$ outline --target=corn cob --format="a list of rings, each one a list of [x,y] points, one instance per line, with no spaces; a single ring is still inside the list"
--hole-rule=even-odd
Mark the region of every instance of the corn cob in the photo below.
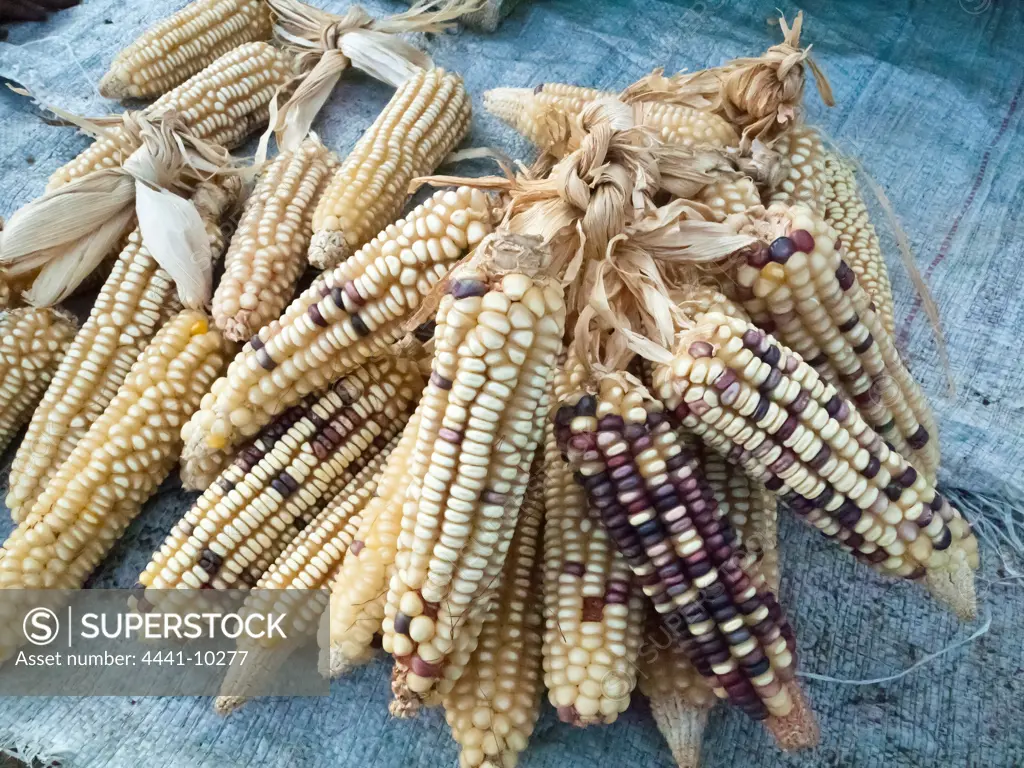
[[[154,117],[170,111],[180,114],[194,137],[230,148],[238,145],[251,133],[268,120],[270,102],[276,90],[287,82],[292,73],[293,60],[291,55],[264,42],[253,42],[238,46],[143,110],[144,115]],[[119,125],[106,128],[105,134],[70,162],[55,171],[48,183],[47,190],[51,190],[95,170],[120,166],[139,146],[140,139],[137,133]]]
[[[315,137],[308,137],[295,151],[281,153],[267,168],[250,197],[225,259],[225,272],[213,297],[213,314],[215,322],[228,339],[245,342],[265,325],[279,316],[293,295],[296,283],[306,263],[306,249],[312,233],[312,212],[317,200],[337,162],[336,156]]]
[[[656,620],[649,625],[647,642],[642,650],[639,688],[650,700],[652,713],[680,768],[698,768],[703,729],[716,698],[707,683],[672,640],[680,630],[679,625],[663,626]],[[777,506],[775,498],[765,489],[713,452],[701,451],[701,461],[708,484],[714,493],[719,515],[727,520],[736,537],[736,545],[744,554],[745,568],[749,568],[754,586],[759,588],[762,578],[773,592],[778,592],[779,580],[776,533]]]
[[[362,514],[377,491],[382,467],[397,441],[396,436],[378,453],[370,458],[366,464],[317,516],[293,539],[259,580],[243,606],[242,613],[273,614],[283,615],[283,636],[288,640],[285,648],[280,638],[251,639],[242,634],[236,643],[238,650],[248,651],[244,664],[232,664],[221,686],[221,694],[213,705],[218,714],[229,714],[245,703],[249,693],[259,691],[262,684],[280,668],[292,650],[304,639],[314,636],[329,598],[326,588],[335,577],[354,540]]]
[[[727,216],[734,214],[741,214],[761,204],[760,198],[757,188],[752,179],[744,177],[735,180],[729,179],[720,180],[706,186],[698,193],[696,200],[708,206],[712,213],[715,221],[724,221]]]
[[[269,425],[251,446],[242,452],[175,527],[140,576],[138,587],[146,589],[140,610],[147,611],[160,599],[168,599],[164,590],[179,588],[247,589],[253,586],[290,542],[316,516],[338,490],[402,428],[406,410],[417,390],[418,372],[411,361],[385,357],[353,372],[321,395],[310,396],[304,405],[290,410]]]
[[[341,265],[321,277],[294,301],[281,318],[260,330],[232,363],[226,376],[218,381],[183,434],[186,444],[181,478],[187,487],[204,488],[228,460],[234,446],[257,432],[264,424],[310,392],[321,389],[384,350],[404,334],[404,325],[423,299],[459,259],[491,230],[490,204],[485,193],[467,188],[438,192],[405,218],[390,226]]]
[[[392,573],[397,544],[403,500],[409,482],[408,467],[420,420],[421,407],[418,407],[403,431],[401,440],[391,454],[378,485],[377,493],[364,510],[350,550],[331,586],[330,611],[324,614],[321,629],[321,648],[329,647],[329,673],[332,677],[342,674],[352,667],[369,661],[372,655],[372,640],[381,630],[388,585]]]
[[[99,85],[101,96],[117,99],[145,99],[159,96],[179,85],[237,46],[253,41],[269,40],[272,28],[270,10],[265,0],[193,0],[181,10],[149,28],[136,40],[117,54]]]
[[[173,467],[180,447],[179,428],[228,360],[224,343],[202,312],[184,311],[168,322],[144,350],[102,416],[97,419],[0,550],[0,589],[78,589]],[[0,660],[7,658],[21,641],[20,625],[13,631],[10,611],[19,611],[17,598],[4,602],[0,624]]]
[[[964,617],[976,611],[971,570],[978,565],[977,543],[966,522],[905,459],[872,430],[857,410],[796,355],[747,322],[711,311],[678,338],[675,361],[656,369],[655,382],[659,396],[685,427],[699,434],[707,445],[744,468],[748,475],[776,494],[823,533],[883,571],[911,579],[926,578],[933,593]]]
[[[464,673],[444,699],[445,715],[455,741],[460,747],[459,768],[480,768],[484,766],[514,766],[525,747],[539,717],[541,701],[541,655],[543,624],[541,604],[542,561],[540,536],[544,525],[543,478],[535,475],[531,480],[507,555],[496,601],[485,622],[476,648]]]
[[[827,153],[820,135],[816,129],[802,123],[781,134],[771,147],[782,156],[787,173],[776,189],[769,193],[767,203],[782,203],[786,204],[805,203],[818,215],[824,215],[826,204],[825,199],[827,183],[825,164]]]
[[[0,311],[0,455],[5,450],[23,423],[28,420],[60,363],[75,333],[76,325],[74,318],[58,310],[29,308]]]
[[[772,332],[828,380],[841,386],[862,412],[869,424],[933,483],[939,464],[938,431],[927,400],[902,362],[872,303],[847,264],[834,249],[834,234],[826,221],[803,204],[790,206],[776,205],[770,206],[762,233],[772,244],[753,247],[734,273],[745,307],[760,326]]]
[[[141,243],[141,236],[137,228],[130,236],[99,293],[87,320],[70,345],[29,425],[28,432],[14,459],[6,502],[15,521],[22,520],[29,507],[93,423],[103,412],[116,393],[138,356],[163,325],[181,310],[173,280],[155,261]],[[219,183],[201,183],[192,199],[203,221],[215,258],[223,251],[224,239],[219,220],[239,194],[242,184],[236,176]]]
[[[430,173],[468,132],[471,113],[470,102],[460,77],[436,68],[422,71],[401,85],[388,105],[359,141],[326,187],[313,216],[313,236],[309,250],[309,263],[322,269],[330,268],[347,258],[398,215],[407,199],[409,183],[416,177]]]
[[[627,374],[609,374],[596,385],[597,395],[578,391],[560,406],[555,417],[559,445],[566,448],[570,464],[579,468],[582,484],[620,550],[626,557],[663,621],[683,619],[677,643],[720,698],[727,698],[752,717],[764,720],[778,737],[793,713],[801,710],[799,690],[792,681],[795,661],[795,638],[772,592],[759,588],[736,549],[734,534],[718,515],[713,492],[702,475],[697,458],[669,423],[660,402],[653,400],[635,378]],[[813,721],[803,723],[803,737],[809,742],[817,738]]]
[[[540,439],[539,410],[560,345],[566,312],[560,287],[540,274],[549,257],[533,239],[504,234],[495,236],[452,276],[437,313],[432,374],[423,395],[421,421],[408,473],[412,479],[406,494],[395,572],[391,580],[383,625],[383,648],[396,657],[398,705],[443,695],[457,679],[462,653],[472,650],[476,621],[486,614],[487,575],[498,576],[525,491],[533,454]]]
[[[651,613],[646,640],[640,655],[638,685],[642,693],[648,697],[654,719],[670,748],[678,768],[698,768],[703,731],[709,714],[717,699],[704,677],[699,674],[679,646],[679,633],[686,631],[675,622],[671,628],[661,624],[655,611]]]
[[[561,154],[568,124],[579,116],[588,103],[604,98],[617,98],[615,93],[561,84],[544,84],[535,89],[523,88],[499,88],[484,92],[484,108],[499,118],[542,150]],[[665,145],[685,147],[706,146],[715,147],[730,147],[738,145],[739,137],[727,121],[713,114],[681,105],[655,102],[635,104],[636,122],[654,132]]]
[[[560,720],[579,726],[613,722],[627,709],[636,680],[636,661],[642,638],[645,601],[627,563],[614,546],[600,522],[589,518],[584,492],[574,480],[555,443],[554,425],[547,423],[545,448],[544,615],[546,624],[543,649],[544,682]],[[581,370],[570,364],[555,371],[555,401],[566,398],[581,379]]]
[[[894,304],[888,271],[878,238],[857,185],[854,167],[848,160],[834,153],[828,153],[825,157],[825,218],[836,232],[844,250],[844,257],[857,276],[859,282],[875,305],[884,328],[891,337],[895,338]]]

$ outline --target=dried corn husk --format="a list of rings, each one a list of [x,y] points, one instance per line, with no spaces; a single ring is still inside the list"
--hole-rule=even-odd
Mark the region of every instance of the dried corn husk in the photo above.
[[[66,298],[116,247],[137,218],[144,245],[163,269],[174,278],[183,306],[199,310],[209,300],[212,289],[212,255],[203,223],[191,202],[180,196],[203,175],[211,175],[230,166],[228,150],[193,137],[180,116],[172,112],[153,118],[137,112],[126,112],[120,119],[124,129],[138,136],[140,145],[120,167],[97,170],[49,192],[18,210],[8,221],[0,242],[0,263],[12,278],[39,272],[24,298],[34,306],[49,306]],[[53,110],[94,135],[103,135],[105,120],[94,121]]]

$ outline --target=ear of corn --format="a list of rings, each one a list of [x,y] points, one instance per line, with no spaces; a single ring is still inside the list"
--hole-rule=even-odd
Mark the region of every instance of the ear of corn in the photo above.
[[[320,199],[313,217],[314,234],[309,251],[309,263],[323,269],[331,268],[347,258],[398,215],[407,199],[409,183],[416,177],[429,174],[462,139],[468,131],[471,113],[470,100],[458,75],[435,68],[421,71],[401,85],[385,109],[356,145],[332,178]]]
[[[627,563],[599,521],[590,517],[583,489],[575,481],[556,444],[553,424],[547,423],[545,448],[544,615],[546,624],[543,648],[544,683],[560,720],[579,726],[613,722],[628,707],[636,680],[636,663],[644,629],[645,601]],[[579,369],[574,367],[570,364],[560,367],[555,376],[555,402],[567,397],[579,381]]]
[[[497,88],[484,93],[484,105],[486,110],[500,119],[542,150],[557,153],[565,137],[565,128],[569,122],[579,116],[588,103],[604,98],[615,98],[616,94],[588,88],[548,83],[535,88]],[[726,120],[711,113],[676,104],[656,102],[644,102],[634,105],[637,123],[651,129],[665,145],[683,147],[729,147],[738,145],[739,138],[736,132]]]
[[[802,124],[783,132],[771,147],[780,154],[787,172],[778,187],[769,194],[767,203],[782,203],[788,205],[803,203],[807,205],[817,214],[824,214],[827,184],[825,162],[827,153],[820,135],[815,128]]]
[[[267,168],[246,203],[243,215],[225,258],[225,272],[213,297],[213,315],[216,323],[228,339],[243,343],[281,314],[291,298],[297,281],[306,264],[306,251],[312,232],[312,214],[318,198],[337,163],[336,157],[315,137],[309,137],[294,151],[281,153]]]
[[[141,611],[150,611],[157,601],[170,599],[166,590],[181,588],[247,589],[255,585],[288,544],[304,529],[332,498],[404,425],[407,409],[418,387],[418,371],[411,361],[389,358],[367,364],[334,385],[331,389],[278,417],[216,480],[176,526],[140,576],[138,585],[147,590],[138,601]],[[187,599],[197,600],[195,591]]]
[[[888,442],[934,482],[939,463],[937,427],[927,400],[902,361],[875,308],[841,255],[834,250],[834,234],[826,221],[803,204],[772,206],[768,211],[771,244],[753,247],[736,271],[736,280],[750,314],[830,381],[842,387],[865,416],[866,421]]]
[[[209,329],[207,318],[200,312],[184,311],[167,323],[144,350],[102,416],[96,420],[0,550],[0,589],[71,589],[79,587],[174,466],[180,446],[179,429],[226,362],[225,344],[217,332]],[[8,611],[20,609],[16,599],[4,602],[4,620],[0,624],[0,659],[9,657],[21,641],[20,632],[13,632]]]
[[[0,311],[0,455],[4,452],[19,429],[30,417],[62,359],[75,333],[76,323],[71,316],[58,310],[48,308],[42,309],[29,308]]]
[[[279,670],[288,657],[289,649],[301,644],[302,639],[313,637],[328,602],[329,594],[325,588],[335,577],[354,540],[362,514],[377,491],[382,467],[399,438],[394,437],[360,469],[319,514],[293,539],[259,580],[243,605],[242,614],[282,615],[282,638],[253,639],[242,634],[236,644],[238,650],[248,651],[244,663],[232,664],[221,686],[221,693],[213,706],[219,714],[229,714],[243,704],[250,692],[258,692],[266,680]]]
[[[445,715],[454,739],[460,748],[459,768],[482,768],[486,766],[514,766],[525,747],[539,717],[541,700],[541,652],[543,627],[541,595],[542,570],[541,533],[544,524],[543,477],[533,476],[508,551],[498,593],[465,671],[444,699]]]
[[[926,578],[932,591],[961,615],[970,616],[976,611],[971,571],[978,565],[977,542],[967,524],[926,479],[869,427],[859,411],[799,357],[744,320],[712,312],[699,318],[694,328],[679,337],[674,363],[657,368],[655,378],[658,394],[684,426],[696,432],[713,449],[743,467],[749,476],[777,495],[821,531],[879,569],[908,578]]]
[[[141,243],[141,236],[137,228],[130,236],[93,304],[89,317],[70,345],[29,425],[28,431],[13,461],[6,502],[16,522],[22,520],[29,507],[90,427],[110,403],[138,356],[163,325],[181,310],[173,280],[155,261]],[[224,242],[219,220],[240,193],[240,179],[232,178],[221,184],[211,182],[201,184],[192,198],[205,226],[214,256],[222,252]]]
[[[467,251],[477,245],[492,228],[488,197],[481,192],[465,188],[438,192],[402,220],[386,228],[380,235],[332,271],[323,275],[291,303],[280,319],[261,329],[230,365],[226,376],[217,382],[183,433],[186,444],[181,478],[187,487],[204,488],[228,461],[235,446],[308,393],[323,388],[371,358],[380,355],[405,333],[404,326],[425,297]]]
[[[171,111],[180,114],[195,137],[230,148],[238,145],[249,135],[268,120],[270,103],[275,91],[289,79],[292,73],[293,61],[291,54],[263,42],[251,42],[236,47],[143,110],[143,114],[152,117]],[[95,170],[120,166],[139,146],[139,137],[120,126],[106,128],[105,134],[70,162],[55,171],[46,188],[51,190]]]
[[[124,99],[141,99],[159,96],[182,83],[237,46],[253,41],[270,39],[272,27],[270,9],[265,0],[194,0],[176,13],[152,26],[114,58],[110,68],[99,83],[100,93],[107,98]]]
[[[395,572],[391,580],[383,625],[385,650],[394,654],[398,671],[397,708],[446,693],[460,672],[460,652],[472,651],[490,581],[499,574],[524,494],[533,454],[540,439],[540,408],[560,346],[566,312],[560,286],[538,275],[539,269],[518,265],[544,259],[532,240],[499,234],[453,275],[437,314],[432,373],[423,395],[421,419],[409,472],[412,479],[406,494]]]
[[[836,154],[828,153],[825,157],[825,219],[838,234],[839,241],[844,249],[844,258],[857,276],[859,282],[874,303],[884,328],[891,337],[895,337],[895,325],[893,299],[888,271],[881,249],[878,237],[858,188],[853,163]]]
[[[662,407],[629,374],[613,374],[602,378],[595,394],[576,393],[556,411],[558,443],[566,448],[571,465],[577,466],[590,499],[663,620],[681,621],[678,643],[697,670],[707,678],[718,697],[727,698],[755,719],[765,719],[772,731],[794,712],[799,694],[793,682],[795,638],[772,592],[757,587],[747,564],[737,552],[734,535],[717,511],[713,492],[702,475],[697,458],[668,421]],[[809,743],[817,737],[813,720],[805,723],[804,734]]]
[[[333,580],[331,587],[330,610],[323,616],[320,633],[321,648],[329,647],[329,673],[332,677],[343,673],[353,666],[368,662],[373,653],[372,644],[374,636],[381,631],[388,585],[392,573],[401,519],[402,504],[409,481],[409,463],[420,421],[421,407],[418,407],[403,431],[401,439],[389,457],[378,485],[377,493],[363,511],[355,538],[337,576]]]

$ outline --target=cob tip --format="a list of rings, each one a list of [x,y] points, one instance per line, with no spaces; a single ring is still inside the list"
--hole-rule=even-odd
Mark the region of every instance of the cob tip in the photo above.
[[[217,696],[213,706],[215,713],[221,716],[226,717],[230,715],[242,707],[249,699],[243,696]]]
[[[133,97],[131,83],[122,77],[120,71],[112,70],[104,74],[100,81],[98,88],[101,95],[105,98],[115,100],[125,100]]]
[[[656,696],[650,700],[651,711],[659,730],[667,742],[678,768],[699,768],[703,731],[706,725],[708,714],[708,708],[696,708],[688,704],[681,695]]]
[[[929,592],[935,600],[953,611],[963,621],[968,622],[977,619],[977,600],[972,569],[964,559],[954,558],[948,566],[943,568],[928,568],[926,574],[926,584]]]
[[[789,751],[815,747],[820,741],[820,731],[814,715],[802,691],[796,682],[791,681],[785,684],[793,705],[789,713],[783,716],[770,716],[766,721],[766,726],[782,749]]]
[[[421,705],[421,699],[408,688],[407,677],[410,669],[400,662],[396,661],[392,677],[391,687],[394,698],[389,705],[389,713],[394,717],[400,719],[410,719],[418,716]]]

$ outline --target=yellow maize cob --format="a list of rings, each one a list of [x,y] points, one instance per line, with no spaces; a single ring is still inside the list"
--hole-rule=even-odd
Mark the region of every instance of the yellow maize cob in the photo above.
[[[141,354],[111,403],[82,439],[0,550],[0,589],[78,589],[174,466],[180,446],[179,429],[228,360],[223,340],[200,311],[183,311],[166,324]],[[20,630],[13,632],[10,611],[19,611],[18,600],[4,601],[0,626],[0,659],[7,658],[21,642]]]
[[[542,477],[533,477],[509,547],[501,579],[502,584],[465,671],[444,699],[445,716],[455,741],[460,746],[459,767],[466,768],[515,765],[519,755],[525,748],[539,716],[541,701],[541,655],[543,624],[541,605],[542,560],[540,539],[544,520]]]
[[[841,255],[835,251],[833,231],[822,217],[803,204],[779,205],[768,208],[766,232],[772,244],[753,247],[736,270],[736,279],[746,308],[761,327],[770,331],[830,381],[842,386],[873,428],[933,482],[940,462],[936,424],[925,396],[901,360],[870,299]]]
[[[844,257],[857,276],[859,282],[877,307],[884,329],[895,339],[894,303],[888,271],[878,237],[858,188],[854,166],[847,160],[833,152],[825,155],[825,218],[837,233],[844,250]]]
[[[590,500],[667,627],[679,629],[673,638],[720,698],[727,698],[752,717],[763,720],[778,738],[788,733],[790,717],[802,711],[799,690],[793,681],[796,640],[773,593],[757,585],[728,525],[720,519],[713,493],[702,473],[698,456],[677,429],[672,426],[661,402],[653,399],[636,379],[627,374],[608,374],[592,385],[597,394],[579,391],[564,400],[555,415],[556,435]],[[817,725],[810,719],[804,720],[802,734],[807,744],[817,740]]]
[[[544,683],[560,720],[578,726],[613,722],[628,707],[636,680],[636,663],[644,629],[645,601],[628,565],[598,520],[591,519],[584,491],[575,481],[556,444],[553,424],[547,423],[545,450],[544,607],[545,629],[543,649]],[[561,401],[578,387],[582,371],[571,363],[555,371],[555,401]]]
[[[218,381],[182,434],[187,444],[183,456],[182,481],[189,487],[203,489],[230,459],[234,447],[309,392],[324,388],[365,361],[381,354],[405,333],[404,325],[418,308],[421,301],[455,264],[491,230],[491,208],[486,194],[465,187],[436,193],[404,219],[387,227],[381,234],[332,271],[322,276],[290,304],[281,318],[260,329],[231,364],[225,377]]]
[[[28,420],[51,380],[75,334],[76,326],[74,318],[60,310],[28,308],[0,311],[0,454],[6,449],[20,427]]]
[[[362,514],[377,491],[382,468],[398,439],[397,435],[366,463],[322,511],[290,542],[260,579],[242,607],[242,614],[282,615],[282,637],[251,638],[241,635],[236,644],[238,650],[248,652],[243,663],[232,664],[221,686],[221,695],[215,700],[214,709],[220,714],[229,714],[245,703],[249,692],[259,691],[261,685],[281,667],[288,657],[288,650],[281,647],[283,639],[292,650],[305,638],[313,637],[328,602],[329,594],[325,589],[335,577],[355,538]]]
[[[685,427],[700,435],[708,446],[744,468],[748,475],[776,494],[823,533],[885,572],[913,579],[926,578],[932,593],[962,616],[972,616],[976,610],[971,572],[978,564],[977,542],[966,522],[924,477],[872,430],[860,413],[800,357],[748,322],[713,312],[700,317],[694,327],[679,336],[674,362],[656,368],[655,382],[659,396]]]
[[[802,123],[785,132],[773,143],[772,148],[781,155],[786,172],[777,188],[768,194],[768,203],[784,203],[790,205],[801,202],[807,204],[816,214],[823,215],[825,211],[826,179],[825,161],[827,153],[820,135],[816,129]]]
[[[359,469],[403,427],[407,409],[419,387],[419,375],[414,362],[388,357],[359,368],[324,393],[283,414],[264,431],[207,490],[171,532],[139,578],[139,586],[146,589],[139,610],[148,611],[159,599],[168,600],[166,590],[180,588],[248,589],[254,585],[282,551]]]
[[[22,520],[29,507],[93,423],[104,412],[141,352],[157,333],[181,308],[173,280],[155,261],[141,243],[141,236],[137,228],[130,236],[99,293],[88,318],[70,345],[29,425],[26,436],[14,458],[6,501],[16,522]],[[224,240],[220,225],[222,214],[233,205],[241,189],[241,181],[234,176],[223,183],[206,182],[200,185],[192,200],[205,225],[213,254],[216,258],[223,250]]]
[[[293,295],[296,283],[306,264],[306,251],[312,232],[312,214],[318,198],[337,163],[336,157],[315,137],[307,137],[295,151],[281,153],[267,168],[246,203],[244,212],[225,258],[225,270],[213,298],[213,315],[215,322],[229,340],[245,342],[269,322],[279,317]]]
[[[401,520],[402,502],[409,482],[408,467],[419,426],[421,407],[418,407],[403,431],[401,440],[389,457],[375,496],[362,513],[358,530],[350,550],[331,586],[330,610],[323,616],[320,641],[322,650],[329,642],[329,675],[333,677],[342,674],[352,667],[369,661],[373,654],[372,644],[374,636],[381,631],[388,585],[392,573]]]
[[[276,90],[291,77],[294,58],[288,53],[262,41],[242,44],[225,54],[185,82],[167,93],[142,112],[151,118],[172,110],[181,115],[192,135],[203,140],[230,148],[238,145],[250,134],[268,120],[270,102]],[[119,125],[107,129],[106,134],[51,176],[47,188],[51,190],[95,170],[120,166],[139,146],[139,137]]]
[[[270,9],[265,0],[193,0],[178,12],[148,28],[139,38],[117,54],[99,85],[100,93],[107,98],[122,99],[141,99],[159,96],[182,83],[224,54],[245,43],[270,39],[272,27]]]
[[[471,116],[470,100],[458,75],[436,68],[419,72],[400,86],[386,108],[358,142],[325,189],[313,216],[313,236],[309,251],[309,263],[322,269],[331,268],[348,257],[399,214],[408,196],[409,183],[416,177],[429,174],[462,139],[468,130]]]
[[[523,88],[499,88],[484,92],[484,108],[513,128],[541,150],[558,153],[566,136],[566,126],[579,115],[587,104],[602,98],[617,98],[615,93],[561,84],[545,84],[535,89]],[[653,131],[665,145],[685,147],[732,147],[738,144],[739,136],[727,121],[713,114],[681,105],[655,102],[642,102],[634,105],[637,123]]]
[[[460,647],[460,634],[471,639],[476,620],[486,607],[479,599],[488,593],[487,573],[498,576],[522,500],[541,425],[538,413],[560,345],[566,312],[560,285],[540,275],[529,259],[539,263],[545,255],[532,239],[497,234],[452,276],[437,313],[432,374],[423,395],[421,420],[409,472],[412,479],[406,494],[395,572],[391,580],[383,625],[385,650],[394,654],[399,675],[403,675],[398,700],[418,701],[455,683],[459,651],[471,650],[469,640]],[[454,669],[445,668],[449,658],[457,663]]]

